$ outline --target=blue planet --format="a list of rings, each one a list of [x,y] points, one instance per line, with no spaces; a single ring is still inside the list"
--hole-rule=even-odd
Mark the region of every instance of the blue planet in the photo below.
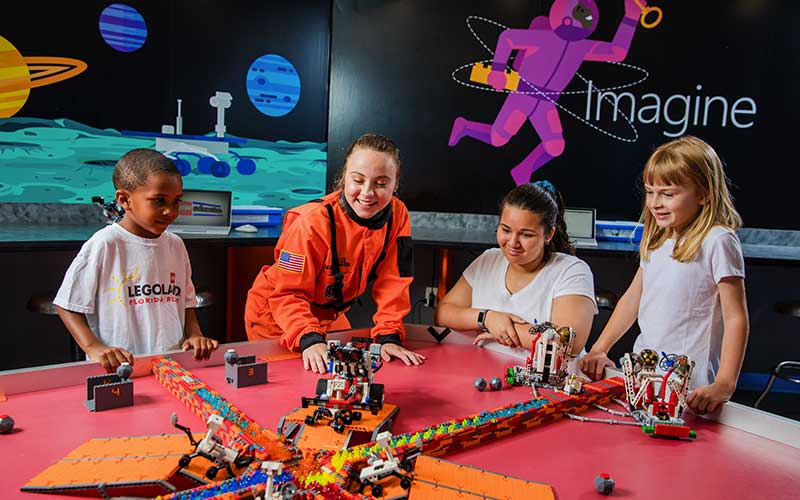
[[[263,114],[274,117],[286,115],[293,110],[300,98],[300,80],[296,70],[292,64],[282,56],[274,54],[267,54],[256,59],[251,65],[247,73],[246,86],[251,103]]]
[[[145,42],[147,35],[147,29],[145,21],[141,14],[134,8],[124,4],[116,3],[110,5],[103,10],[99,19],[99,30],[106,43],[117,51],[128,53],[138,50]]]

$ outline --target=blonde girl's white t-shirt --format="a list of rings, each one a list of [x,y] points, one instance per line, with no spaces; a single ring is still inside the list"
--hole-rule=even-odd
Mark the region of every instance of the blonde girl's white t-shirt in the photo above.
[[[85,314],[91,331],[106,345],[124,348],[134,354],[159,353],[178,348],[183,336],[186,308],[197,306],[194,287],[191,280],[191,265],[183,242],[178,236],[166,231],[157,238],[142,238],[131,233],[116,223],[98,231],[84,244],[67,271],[53,304],[68,310]]]
[[[589,267],[585,262],[574,256],[556,252],[527,286],[512,294],[506,289],[505,279],[508,263],[500,248],[493,248],[487,250],[468,266],[462,275],[472,288],[472,308],[489,309],[514,314],[531,323],[550,321],[553,299],[567,295],[581,295],[590,298],[596,304],[593,281],[593,276]]]
[[[659,353],[689,355],[695,362],[691,389],[713,383],[719,367],[723,330],[722,314],[718,284],[724,277],[745,277],[744,262],[740,243],[735,233],[726,227],[714,226],[706,236],[698,253],[692,261],[684,263],[673,260],[672,255],[675,241],[670,239],[651,253],[647,262],[642,261],[640,265],[643,271],[643,286],[639,309],[638,322],[642,333],[637,337],[633,350],[652,349]]]

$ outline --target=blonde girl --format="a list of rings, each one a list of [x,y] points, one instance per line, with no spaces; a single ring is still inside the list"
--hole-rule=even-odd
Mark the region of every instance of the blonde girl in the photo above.
[[[645,200],[640,221],[645,225],[640,248],[640,267],[597,341],[580,363],[581,370],[595,378],[602,376],[604,367],[614,365],[606,353],[637,319],[642,333],[635,339],[634,352],[648,348],[661,352],[688,355],[696,362],[688,404],[698,414],[713,411],[733,395],[744,355],[749,328],[744,285],[744,263],[740,243],[735,232],[741,225],[741,218],[733,206],[721,160],[711,146],[696,137],[686,136],[658,147],[646,163],[643,174]]]

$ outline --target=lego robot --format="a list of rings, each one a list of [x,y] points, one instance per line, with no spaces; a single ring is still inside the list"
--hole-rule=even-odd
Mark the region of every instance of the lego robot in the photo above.
[[[106,219],[108,224],[110,224],[121,221],[124,215],[125,211],[122,207],[117,204],[116,199],[106,202],[102,196],[93,196],[91,202],[102,208],[103,215]]]
[[[374,415],[378,414],[383,407],[384,399],[384,386],[373,382],[374,375],[382,366],[380,345],[371,343],[371,339],[356,337],[343,346],[340,341],[328,341],[328,371],[334,374],[330,379],[323,378],[318,380],[315,397],[302,399],[303,408],[313,405],[318,406],[312,415],[306,416],[306,424],[313,425],[323,419],[331,419],[329,424],[336,432],[343,433],[346,425],[361,419],[361,410],[368,410]]]
[[[535,392],[535,387],[545,387],[553,389],[562,389],[567,379],[567,370],[575,335],[574,330],[570,327],[556,328],[552,323],[547,322],[531,326],[530,332],[533,337],[531,354],[526,360],[525,365],[516,365],[507,369],[507,383],[515,386],[530,385]]]
[[[406,451],[402,459],[392,454],[390,443],[392,435],[389,431],[379,433],[376,442],[385,454],[386,458],[382,458],[379,452],[368,459],[368,466],[364,467],[357,474],[352,472],[351,479],[355,480],[358,493],[363,493],[367,487],[371,487],[371,495],[376,498],[383,495],[382,480],[390,476],[399,477],[401,489],[409,490],[413,478],[412,473],[414,466],[413,460],[420,454],[421,447],[414,447]]]
[[[216,434],[224,422],[223,418],[218,414],[211,415],[207,421],[208,429],[206,436],[199,442],[195,440],[189,428],[179,424],[177,415],[173,413],[171,417],[171,422],[174,427],[185,432],[195,450],[191,455],[183,455],[179,460],[179,466],[183,468],[188,466],[193,458],[202,456],[215,464],[206,470],[205,475],[208,479],[215,479],[220,469],[224,468],[227,472],[229,477],[235,477],[231,464],[239,468],[247,467],[255,457],[241,454],[237,450],[225,446],[220,437]]]
[[[662,353],[661,357],[654,350],[646,349],[639,353],[626,353],[621,360],[625,383],[626,393],[632,416],[643,425],[643,430],[651,436],[684,439],[693,439],[697,436],[685,423],[681,417],[686,406],[694,363],[687,355],[668,354]]]

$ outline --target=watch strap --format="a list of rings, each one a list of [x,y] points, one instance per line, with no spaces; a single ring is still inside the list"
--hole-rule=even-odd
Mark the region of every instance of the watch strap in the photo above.
[[[480,327],[482,331],[487,331],[485,324],[486,317],[489,311],[489,309],[481,309],[478,314],[477,321],[478,326]]]

